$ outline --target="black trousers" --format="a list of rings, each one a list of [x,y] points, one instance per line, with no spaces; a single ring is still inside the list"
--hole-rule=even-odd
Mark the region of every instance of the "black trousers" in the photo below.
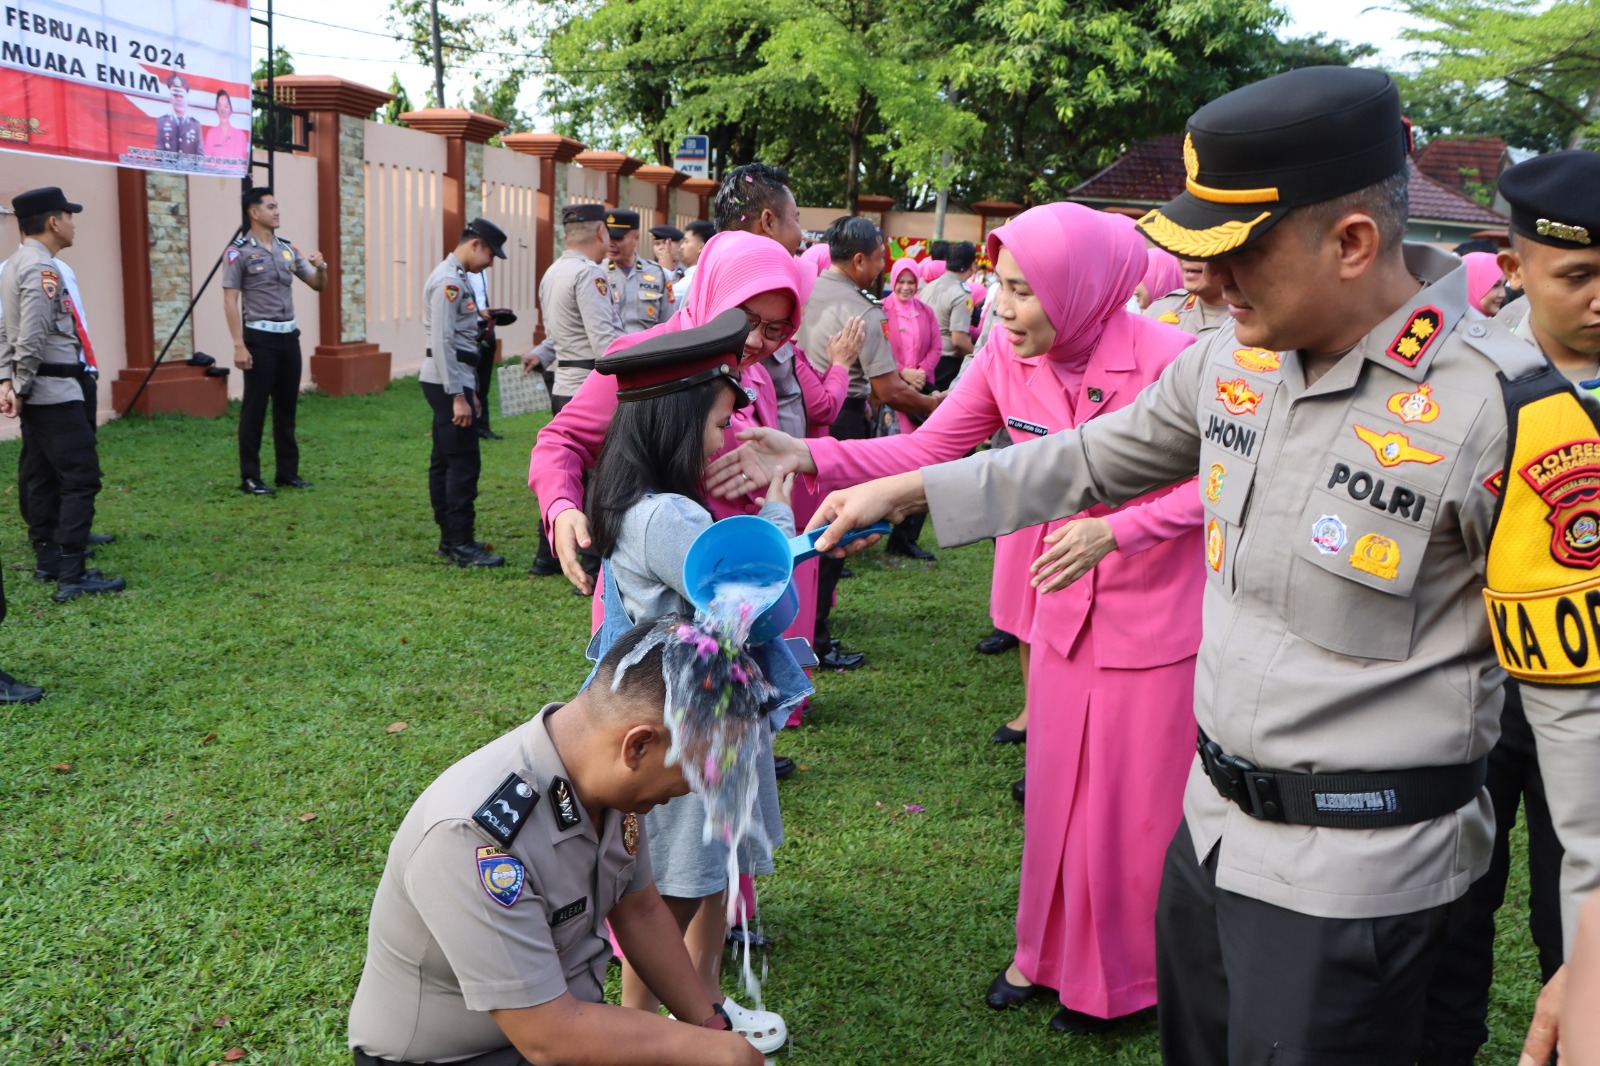
[[[482,411],[478,424],[486,431],[490,429],[490,410],[489,395],[495,372],[495,343],[491,340],[478,345],[478,360],[474,368],[475,379],[477,387],[477,394],[482,404]]]
[[[78,379],[84,395],[84,411],[91,434],[97,438],[97,377],[84,372]],[[19,474],[18,491],[18,501],[19,511],[25,525],[31,525],[28,485]],[[28,450],[26,437],[24,437],[19,458],[19,472],[28,465]]]
[[[442,542],[449,545],[472,543],[475,539],[475,504],[481,467],[480,441],[475,424],[460,428],[453,423],[453,397],[445,393],[441,385],[423,382],[421,387],[432,411],[432,445],[428,479],[430,500]],[[462,392],[470,405],[474,397],[470,389]]]
[[[296,411],[302,370],[302,359],[298,330],[285,335],[245,328],[244,334],[245,345],[252,358],[252,369],[242,371],[244,388],[238,432],[241,479],[261,478],[260,450],[269,399],[271,406],[276,481],[286,482],[299,476],[299,454],[295,434]]]
[[[959,354],[947,357],[942,356],[936,365],[932,384],[936,391],[943,391],[948,390],[959,372],[962,363],[965,357]]]
[[[1528,919],[1544,982],[1548,981],[1564,960],[1559,888],[1564,851],[1554,829],[1537,760],[1533,732],[1525,716],[1518,684],[1508,681],[1499,742],[1489,755],[1486,785],[1494,808],[1496,832],[1489,870],[1469,888],[1464,924],[1452,934],[1428,988],[1423,1043],[1432,1056],[1467,1058],[1488,1041],[1487,1016],[1494,961],[1495,914],[1504,901],[1511,868],[1510,836],[1520,804],[1524,809],[1527,834],[1530,894]]]
[[[21,503],[31,540],[49,542],[79,548],[86,544],[92,525],[96,497],[100,489],[102,476],[98,461],[95,435],[86,418],[82,401],[44,405],[24,403],[20,419],[24,446],[19,458],[18,478]]]
[[[1160,1038],[1163,1066],[1413,1066],[1420,1048],[1425,990],[1463,901],[1406,914],[1369,919],[1331,919],[1302,914],[1216,888],[1216,849],[1202,862],[1197,859],[1187,827],[1181,824],[1164,861],[1156,918],[1157,970]]]
[[[826,650],[826,646],[831,638],[830,616],[837,584],[845,561],[824,555],[819,558],[819,573],[816,618],[813,643],[819,654]],[[864,400],[847,399],[830,430],[830,435],[836,439],[845,440],[865,439],[872,434]]]

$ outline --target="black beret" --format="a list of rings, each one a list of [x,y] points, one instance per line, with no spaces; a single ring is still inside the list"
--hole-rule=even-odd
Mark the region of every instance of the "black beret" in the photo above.
[[[1566,248],[1592,247],[1600,238],[1600,154],[1584,150],[1567,150],[1535,157],[1507,169],[1499,178],[1498,189],[1511,206],[1511,230],[1535,242]]]
[[[1183,148],[1187,190],[1171,202],[1146,214],[1137,225],[1153,243],[1183,258],[1204,261],[1228,255],[1257,238],[1295,207],[1329,201],[1404,172],[1411,138],[1401,114],[1397,87],[1388,74],[1372,69],[1326,66],[1294,70],[1239,88],[1203,106],[1190,118]]]
[[[606,214],[605,219],[608,229],[616,236],[621,236],[630,231],[636,231],[640,229],[641,221],[638,212],[626,209],[611,209]]]
[[[56,211],[63,211],[75,214],[83,211],[82,205],[69,202],[60,187],[45,187],[27,191],[16,196],[12,202],[13,210],[19,219],[28,218]]]
[[[562,211],[562,220],[563,224],[604,221],[608,212],[603,204],[595,203],[573,203],[565,206]]]
[[[489,246],[494,256],[503,259],[507,258],[503,248],[508,236],[499,227],[483,218],[479,217],[472,220],[465,229],[468,233],[481,239]]]
[[[657,335],[620,352],[597,360],[594,368],[600,373],[617,376],[619,402],[639,401],[684,390],[717,378],[725,379],[736,393],[736,408],[747,407],[751,400],[739,383],[738,369],[749,327],[748,317],[742,309],[735,307],[724,312],[706,325]]]
[[[683,231],[671,225],[658,225],[651,228],[649,232],[653,238],[671,240],[682,240],[685,236]]]

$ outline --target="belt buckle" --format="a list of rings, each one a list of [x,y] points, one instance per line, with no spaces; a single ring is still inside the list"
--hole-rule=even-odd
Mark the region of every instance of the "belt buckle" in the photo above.
[[[1262,773],[1257,766],[1237,756],[1229,755],[1215,742],[1206,737],[1198,742],[1197,748],[1208,776],[1220,795],[1232,802],[1251,817],[1261,820],[1282,820],[1282,806],[1277,802],[1276,789],[1271,773]]]

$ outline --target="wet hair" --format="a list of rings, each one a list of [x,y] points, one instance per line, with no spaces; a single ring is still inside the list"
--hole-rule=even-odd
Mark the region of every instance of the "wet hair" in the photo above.
[[[951,272],[960,273],[969,269],[975,264],[977,251],[975,243],[968,241],[962,241],[950,245],[947,257],[947,266]]]
[[[883,241],[882,234],[878,227],[868,220],[859,216],[842,216],[831,223],[823,237],[829,248],[832,263],[848,263],[858,254],[870,256]]]
[[[659,621],[652,619],[633,626],[615,641],[600,660],[594,684],[590,688],[605,706],[632,705],[651,708],[658,719],[665,702],[666,689],[662,665],[662,652],[660,644],[644,650],[636,664],[644,669],[626,669],[618,678],[618,666],[626,658],[636,652]]]
[[[721,391],[731,385],[721,378],[641,401],[619,403],[591,478],[591,485],[586,497],[585,514],[590,526],[594,551],[603,558],[614,552],[625,513],[649,492],[679,494],[705,506],[701,488],[707,459],[704,448],[705,424]]]
[[[712,213],[716,231],[739,230],[752,231],[765,210],[782,213],[790,187],[790,176],[783,167],[756,162],[736,167],[727,174],[713,200]]]
[[[242,195],[241,200],[243,210],[248,213],[251,208],[258,205],[268,196],[274,195],[272,187],[258,186],[251,188]]]
[[[20,231],[23,236],[36,236],[44,232],[50,219],[64,216],[70,213],[62,210],[52,210],[25,217],[18,217],[18,223]]]
[[[1405,237],[1409,216],[1408,173],[1403,170],[1380,182],[1333,199],[1296,208],[1291,213],[1291,217],[1298,220],[1302,234],[1308,243],[1318,242],[1328,227],[1351,211],[1363,210],[1375,220],[1380,236],[1380,251],[1386,254],[1397,250]]]
[[[718,230],[711,222],[703,220],[696,220],[687,224],[684,228],[686,236],[692,234],[699,237],[702,242],[708,241]]]

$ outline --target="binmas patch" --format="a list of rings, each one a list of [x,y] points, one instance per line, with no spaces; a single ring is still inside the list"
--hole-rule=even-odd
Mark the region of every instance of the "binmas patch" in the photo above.
[[[476,848],[476,862],[480,883],[490,898],[507,909],[518,901],[526,879],[525,868],[519,860],[492,846]]]
[[[1415,310],[1385,351],[1390,357],[1408,367],[1415,367],[1438,337],[1443,321],[1443,314],[1437,307],[1425,306]]]
[[[1346,525],[1337,515],[1323,514],[1313,524],[1311,534],[1312,545],[1323,555],[1336,555],[1346,546],[1348,534]]]

